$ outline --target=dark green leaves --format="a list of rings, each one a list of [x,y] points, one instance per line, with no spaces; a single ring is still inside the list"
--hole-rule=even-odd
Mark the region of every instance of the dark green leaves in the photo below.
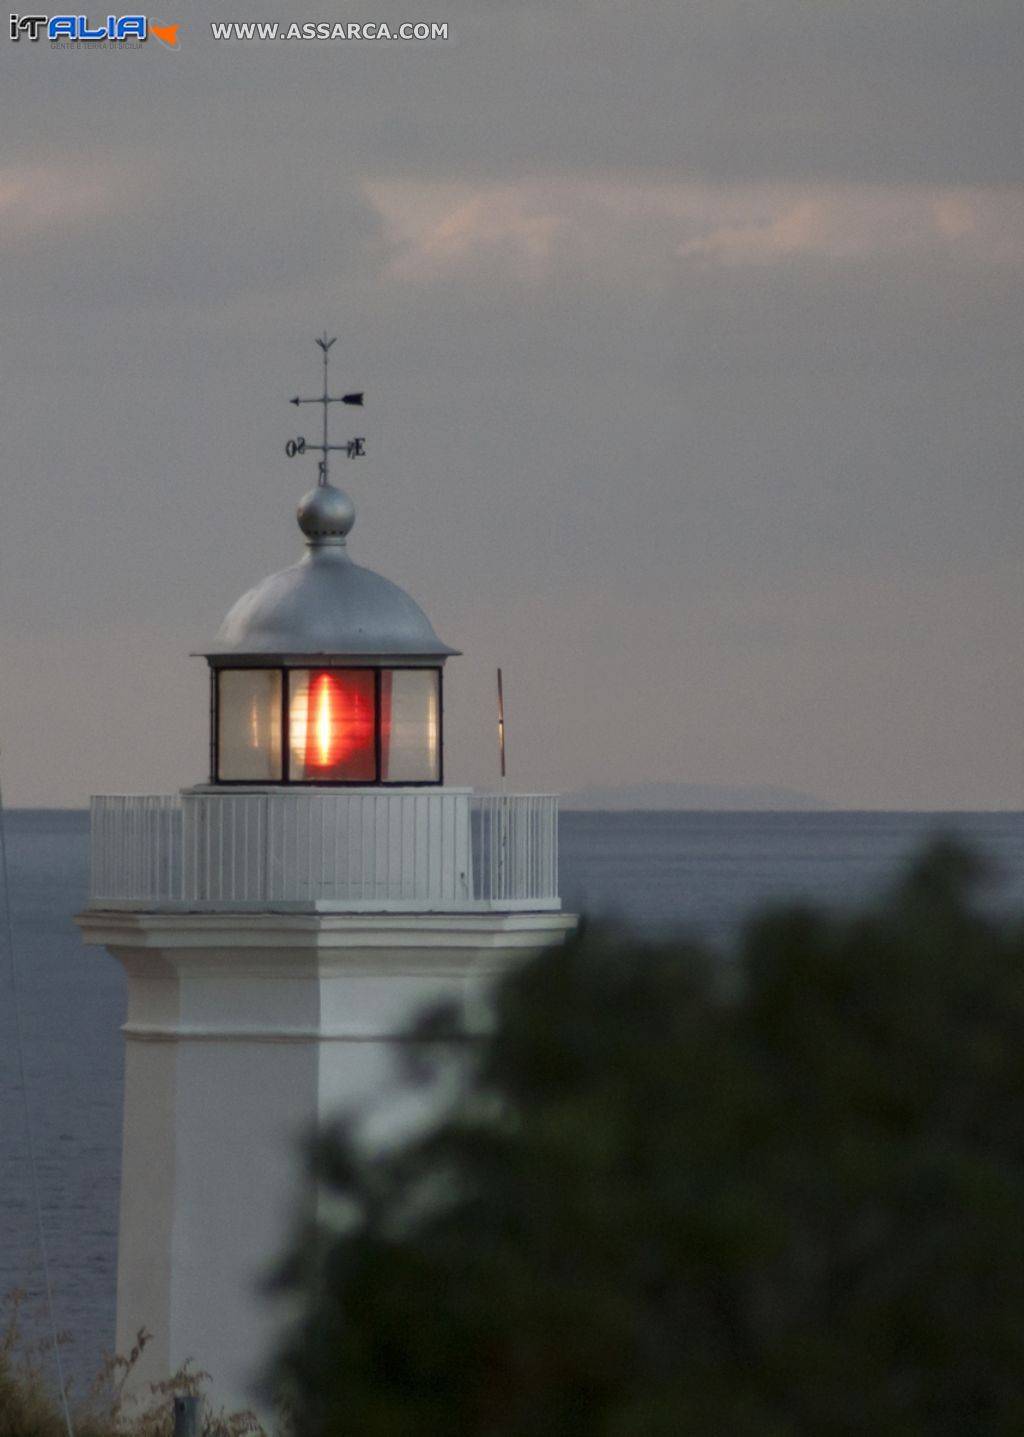
[[[725,957],[682,945],[640,946],[623,937],[591,932],[508,976],[497,994],[495,1029],[483,1040],[463,1034],[450,1010],[423,1020],[418,1080],[458,1065],[463,1079],[440,1121],[396,1151],[374,1157],[344,1128],[324,1138],[317,1157],[324,1223],[297,1243],[285,1273],[302,1312],[277,1368],[277,1388],[293,1403],[303,1437],[760,1437],[972,1437],[1024,1432],[1024,944],[1018,931],[984,919],[971,900],[976,866],[958,850],[934,849],[876,911],[845,920],[805,911],[766,915],[748,931],[739,953]]]

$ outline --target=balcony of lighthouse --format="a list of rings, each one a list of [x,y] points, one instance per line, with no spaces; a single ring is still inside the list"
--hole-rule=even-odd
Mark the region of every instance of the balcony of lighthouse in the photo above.
[[[559,911],[557,795],[481,793],[459,788],[301,790],[261,786],[250,789],[201,787],[173,795],[103,795],[92,798],[90,911],[131,910],[146,912],[481,913]]]

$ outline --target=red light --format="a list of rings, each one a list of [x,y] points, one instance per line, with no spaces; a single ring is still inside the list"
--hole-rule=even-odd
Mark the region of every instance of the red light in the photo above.
[[[374,738],[372,701],[368,701],[365,678],[362,674],[351,679],[338,672],[319,672],[311,678],[308,693],[305,753],[305,767],[307,772],[321,775],[342,765],[360,750],[372,746]]]

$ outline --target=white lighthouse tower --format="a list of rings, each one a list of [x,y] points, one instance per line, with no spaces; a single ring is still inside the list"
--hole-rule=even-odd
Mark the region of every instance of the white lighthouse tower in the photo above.
[[[332,446],[326,429],[329,405],[363,398],[328,394],[326,335],[322,397],[324,415],[323,444],[292,441],[288,452],[320,452],[320,482],[298,506],[307,551],[298,563],[263,580],[235,604],[205,654],[211,670],[210,780],[175,794],[94,797],[90,907],[79,918],[86,942],[106,946],[128,973],[123,1160],[117,1295],[117,1350],[127,1351],[143,1327],[152,1335],[133,1378],[138,1387],[166,1377],[188,1359],[211,1374],[212,1402],[231,1408],[247,1407],[273,1335],[272,1315],[258,1288],[282,1246],[297,1196],[297,1139],[340,1108],[386,1093],[407,1020],[422,1002],[487,981],[511,961],[561,940],[576,920],[561,913],[557,879],[557,802],[552,795],[481,794],[444,784],[443,669],[453,650],[439,640],[422,609],[397,585],[351,560],[346,543],[355,518],[351,499],[327,479],[330,452],[363,453],[362,439]]]

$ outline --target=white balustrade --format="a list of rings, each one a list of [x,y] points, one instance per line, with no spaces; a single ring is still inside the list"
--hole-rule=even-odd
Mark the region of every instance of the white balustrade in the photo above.
[[[174,796],[101,795],[92,800],[92,908],[386,912],[538,911],[559,909],[557,865],[557,798],[553,795],[474,794],[469,789],[439,788],[305,790],[276,788],[196,788]]]
[[[91,896],[130,900],[138,905],[180,898],[182,891],[181,803],[178,795],[102,795],[93,797],[91,803]]]

